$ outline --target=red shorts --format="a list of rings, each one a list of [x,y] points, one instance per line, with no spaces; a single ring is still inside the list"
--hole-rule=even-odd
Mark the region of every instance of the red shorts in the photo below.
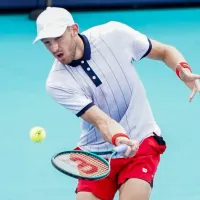
[[[158,165],[160,161],[160,155],[165,151],[166,147],[165,142],[162,137],[156,136],[152,136],[145,139],[142,143],[137,153],[134,157],[130,158],[119,158],[111,160],[111,171],[108,177],[101,180],[93,181],[79,180],[76,190],[76,193],[81,192],[90,192],[94,194],[98,198],[102,200],[113,200],[115,194],[121,185],[131,178],[137,178],[146,181],[153,187],[153,181]]]

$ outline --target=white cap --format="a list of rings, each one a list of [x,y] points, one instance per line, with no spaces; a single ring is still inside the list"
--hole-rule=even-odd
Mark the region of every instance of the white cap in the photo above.
[[[47,7],[46,10],[41,13],[38,17],[36,21],[37,31],[37,36],[33,43],[34,43],[39,40],[46,38],[52,38],[61,36],[65,31],[67,27],[73,25],[74,23],[73,17],[72,16],[66,9],[55,7]]]

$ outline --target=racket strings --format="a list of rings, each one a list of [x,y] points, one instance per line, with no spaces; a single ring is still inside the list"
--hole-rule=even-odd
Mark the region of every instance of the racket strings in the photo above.
[[[69,153],[71,154],[67,154],[59,156],[60,157],[56,158],[65,163],[67,170],[73,172],[73,174],[76,168],[77,174],[78,175],[86,177],[93,177],[100,176],[106,174],[109,170],[109,166],[102,161],[90,155],[90,156],[86,154],[80,153]]]

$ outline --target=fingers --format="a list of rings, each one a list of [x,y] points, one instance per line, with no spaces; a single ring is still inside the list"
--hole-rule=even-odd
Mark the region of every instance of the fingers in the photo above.
[[[185,83],[192,91],[189,97],[189,102],[191,102],[198,91],[199,93],[200,91],[200,75],[191,73],[189,69],[186,69],[182,67],[179,64],[177,67],[181,74],[181,78]]]
[[[137,142],[131,147],[131,151],[129,155],[127,156],[131,157],[135,156],[139,148],[139,143]]]
[[[132,152],[132,148],[129,146],[128,145],[126,152],[124,153],[124,157],[129,157],[129,156]]]
[[[196,89],[197,89],[199,93],[200,91],[200,83],[198,79],[196,79],[195,82]]]
[[[199,80],[195,80],[195,84],[193,85],[195,85],[192,89],[192,91],[189,97],[189,102],[191,102],[196,94],[198,90],[199,93],[200,91],[200,84]]]
[[[133,140],[129,140],[131,145],[129,146],[128,147],[125,153],[124,152],[124,157],[133,157],[137,152],[139,148],[139,143],[137,141]]]
[[[189,98],[189,101],[190,103],[193,99],[197,92],[197,90],[195,86],[192,90],[192,91]]]
[[[139,148],[139,144],[136,140],[132,140],[125,137],[118,137],[116,140],[116,142],[117,146],[123,144],[127,144],[128,146],[126,152],[124,153],[123,154],[124,157],[130,157],[134,156],[137,152]]]

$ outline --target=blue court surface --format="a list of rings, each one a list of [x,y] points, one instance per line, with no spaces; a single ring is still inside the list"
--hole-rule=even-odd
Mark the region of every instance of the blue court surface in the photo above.
[[[47,94],[45,90],[45,82],[53,60],[51,56],[40,43],[32,45],[36,31],[35,21],[29,21],[27,14],[19,15],[0,15],[0,43],[1,47],[0,82],[1,97],[0,102],[0,123],[1,127],[0,136],[0,155],[1,160],[0,169],[0,200],[75,200],[75,192],[76,180],[62,174],[54,169],[50,161],[52,155],[60,151],[74,148],[79,137],[80,130],[78,118],[53,101]],[[199,126],[200,100],[199,93],[191,103],[187,102],[190,92],[169,68],[159,61],[145,59],[135,65],[146,88],[147,93],[156,120],[162,131],[168,147],[161,160],[155,179],[151,200],[200,200],[200,166],[199,147],[200,135]],[[173,10],[108,11],[102,12],[74,12],[73,14],[82,31],[92,26],[113,20],[120,21],[129,25],[145,34],[150,38],[175,46],[181,51],[196,73],[200,73],[200,9],[178,9]],[[29,130],[35,126],[43,126],[47,133],[46,140],[38,145],[29,140]]]

